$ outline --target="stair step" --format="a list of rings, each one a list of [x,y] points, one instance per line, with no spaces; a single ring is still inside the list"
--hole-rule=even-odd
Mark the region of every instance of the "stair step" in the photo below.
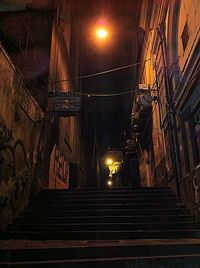
[[[81,216],[86,215],[84,216],[99,215],[105,216],[109,215],[113,215],[117,216],[124,215],[153,215],[184,215],[190,215],[190,211],[186,209],[179,209],[175,208],[169,209],[165,208],[161,209],[157,208],[147,209],[110,209],[86,210],[56,210],[54,212],[47,210],[39,210],[39,208],[36,210],[30,210],[24,211],[23,215],[28,216],[26,215],[31,215],[35,217],[44,216],[52,216],[53,213],[54,218],[55,217],[68,216],[77,216],[77,215]]]
[[[43,240],[99,240],[122,239],[163,239],[186,238],[200,238],[200,230],[196,229],[181,229],[177,230],[139,230],[133,231],[135,230],[131,230],[125,231],[127,230],[113,231],[114,230],[104,231],[61,231],[56,232],[56,231],[52,232],[44,231],[40,232],[34,231],[36,232],[22,231],[11,231],[6,233],[4,239],[8,238],[17,239]]]
[[[21,224],[11,225],[9,226],[9,230],[14,231],[35,231],[39,232],[46,231],[50,232],[53,231],[89,231],[120,231],[127,230],[125,231],[132,230],[164,230],[169,229],[167,230],[192,229],[200,229],[200,224],[195,222],[181,222],[173,223],[165,222],[163,223],[149,222],[147,223],[95,223],[85,224],[81,223],[67,224]]]
[[[33,249],[21,248],[0,250],[0,267],[39,267],[98,268],[102,267],[117,268],[162,268],[200,268],[200,266],[192,266],[200,263],[200,225],[194,219],[190,212],[172,192],[169,188],[142,188],[137,190],[127,189],[118,189],[102,191],[95,189],[88,189],[72,191],[66,190],[43,190],[31,201],[19,218],[14,220],[14,224],[9,226],[8,230],[2,234],[2,239],[8,239],[11,243],[14,239],[18,241],[26,241],[35,245]],[[56,246],[59,240],[69,246]],[[173,239],[176,243],[168,243],[169,239]],[[141,241],[131,245],[130,241]],[[152,243],[141,242],[148,240]],[[194,243],[187,241],[199,241]],[[182,266],[188,263],[188,267]]]
[[[119,243],[115,245],[101,245],[95,246],[87,244],[85,246],[57,247],[38,248],[36,247],[33,249],[6,249],[0,250],[0,261],[18,262],[25,261],[29,261],[62,260],[76,260],[77,258],[82,259],[108,258],[127,257],[150,257],[157,256],[177,255],[185,253],[185,255],[195,254],[199,254],[199,250],[200,244],[185,244],[183,245],[179,244],[175,245],[171,244],[167,245],[160,245],[155,243],[155,245],[123,245]]]
[[[156,198],[152,197],[150,198],[119,198],[107,198],[89,199],[91,198],[85,199],[86,198],[78,199],[68,199],[64,200],[60,199],[52,199],[48,200],[44,199],[39,199],[31,200],[30,204],[51,205],[51,204],[58,205],[63,204],[61,205],[74,204],[81,204],[79,203],[86,204],[91,204],[89,203],[98,204],[112,204],[117,203],[121,204],[128,203],[141,203],[139,204],[148,203],[152,204],[163,203],[167,203],[165,204],[172,203],[181,203],[180,199],[174,198],[165,197],[167,198]]]
[[[128,188],[130,189],[103,189],[105,190],[97,189],[93,189],[89,190],[79,189],[74,190],[66,189],[44,189],[39,192],[42,193],[59,193],[57,194],[65,193],[69,193],[74,195],[77,194],[81,193],[81,194],[100,193],[108,193],[117,194],[122,193],[147,192],[172,192],[171,188],[169,187],[139,187],[141,188],[134,189]]]
[[[136,197],[145,198],[152,197],[156,198],[163,197],[175,197],[175,194],[171,192],[159,192],[161,193],[155,192],[150,192],[144,193],[146,192],[128,193],[121,193],[117,194],[105,193],[92,193],[88,194],[80,193],[71,194],[66,192],[64,193],[51,193],[45,192],[47,193],[39,193],[37,197],[36,198],[48,198],[55,199],[57,198],[60,199],[82,198],[88,198],[92,199],[107,198],[127,198]]]
[[[5,264],[5,263],[0,264],[2,268],[24,268],[22,267],[31,268],[39,267],[44,268],[61,268],[65,267],[70,268],[103,268],[101,267],[108,268],[124,268],[128,267],[133,268],[175,268],[199,268],[200,254],[190,254],[192,255],[181,256],[183,255],[168,256],[140,257],[142,258],[136,257],[118,257],[114,258],[86,259],[78,260],[80,259],[74,260],[65,260],[45,261],[25,262],[9,263]]]
[[[57,210],[70,210],[68,209],[75,210],[82,210],[86,209],[89,210],[98,209],[96,210],[103,209],[127,209],[125,208],[132,209],[142,209],[144,206],[146,209],[151,208],[164,208],[168,209],[177,207],[178,208],[186,208],[184,207],[186,206],[181,203],[176,204],[174,203],[153,203],[155,204],[149,203],[142,204],[138,203],[128,203],[120,204],[116,203],[112,204],[90,204],[92,203],[86,204],[80,204],[82,203],[76,204],[66,204],[68,205],[62,204],[52,204],[44,205],[39,203],[37,204],[33,203],[35,204],[30,205],[27,209],[32,210],[37,210],[39,207],[39,210],[44,210],[48,209],[52,211]]]
[[[77,216],[71,217],[63,217],[65,216],[57,217],[44,217],[42,214],[40,217],[24,216],[20,218],[16,218],[13,223],[22,223],[26,224],[30,223],[35,224],[39,223],[44,224],[50,223],[53,224],[64,223],[62,224],[69,223],[102,223],[100,222],[105,223],[105,222],[110,223],[125,223],[136,222],[140,223],[147,222],[155,222],[162,223],[168,221],[176,222],[179,221],[193,221],[194,217],[190,215],[163,215],[159,216],[159,215],[138,216],[134,215],[120,216],[85,216],[81,217]]]

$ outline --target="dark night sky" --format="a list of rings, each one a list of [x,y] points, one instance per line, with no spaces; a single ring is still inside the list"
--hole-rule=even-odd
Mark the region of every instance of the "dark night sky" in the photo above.
[[[81,40],[80,47],[82,52],[81,57],[82,75],[98,72],[111,69],[118,67],[135,63],[134,55],[134,51],[137,46],[134,39],[135,29],[138,29],[138,12],[140,0],[80,0],[81,12],[83,16],[81,23]],[[122,146],[123,138],[123,134],[129,124],[130,113],[131,95],[127,95],[111,97],[92,97],[88,100],[91,112],[94,115],[99,142],[102,148],[112,147],[119,148]],[[133,68],[128,69],[86,79],[82,81],[83,91],[89,93],[114,93],[126,91],[134,88]],[[105,19],[105,25],[108,25],[111,33],[109,42],[102,46],[94,42],[91,32],[92,27],[98,24],[101,19]],[[37,42],[46,39],[46,35],[39,34],[44,38],[36,38]],[[8,1],[3,1],[4,5]],[[21,9],[25,6],[20,5]],[[22,1],[27,3],[27,0]]]
[[[135,0],[124,0],[126,1],[110,0],[102,1],[93,1],[87,11],[82,29],[82,74],[88,74],[107,70],[134,63],[133,56],[133,39],[134,25],[136,28],[137,22],[137,10],[139,1]],[[95,114],[95,120],[100,144],[106,149],[107,147],[116,148],[122,146],[122,139],[125,128],[128,123],[130,104],[130,94],[119,97],[91,97],[89,101],[93,103],[93,111]],[[110,93],[127,91],[130,87],[134,85],[133,70],[132,68],[124,70],[86,79],[83,82],[83,87],[85,92],[100,93]],[[106,22],[110,23],[112,28],[112,40],[102,48],[90,39],[89,30],[85,32],[83,29],[90,29],[101,18],[105,18]]]

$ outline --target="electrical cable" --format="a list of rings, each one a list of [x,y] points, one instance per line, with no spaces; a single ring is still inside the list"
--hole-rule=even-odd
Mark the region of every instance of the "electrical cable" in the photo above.
[[[123,95],[128,94],[134,92],[135,92],[135,88],[134,90],[124,91],[126,92],[114,93],[103,94],[93,93],[85,93],[79,92],[81,95],[91,97],[109,97]]]
[[[123,92],[113,93],[89,93],[77,91],[71,91],[78,94],[79,94],[83,96],[92,97],[109,97],[123,95],[135,92],[138,90],[136,89],[131,89]],[[68,90],[62,88],[58,89],[64,92],[68,92]],[[150,90],[153,91],[158,91],[156,90]],[[95,91],[94,89],[93,91]]]
[[[115,96],[128,94],[137,91],[134,89],[126,91],[123,92],[115,93],[87,93],[75,91],[71,91],[74,93],[81,94],[79,95],[90,97],[110,97]],[[69,92],[65,89],[59,89],[63,92]]]
[[[60,80],[52,82],[53,83],[58,83],[67,81],[78,80],[85,78],[88,78],[97,76],[113,72],[125,69],[139,65],[144,62],[150,61],[152,59],[150,58],[144,61],[128,65],[120,67],[115,68],[100,72],[90,74],[77,77],[75,77],[72,79],[68,79]]]
[[[53,84],[61,82],[69,81],[74,80],[78,80],[80,79],[92,77],[117,71],[129,68],[135,66],[136,66],[144,62],[150,61],[152,59],[150,58],[144,61],[133,64],[128,65],[116,68],[115,68],[108,70],[100,72],[87,75],[81,76],[76,78],[76,77],[72,79],[67,79],[51,82],[49,83]],[[123,92],[115,93],[107,93],[109,94],[103,93],[92,93],[76,92],[83,96],[92,97],[107,97],[118,96],[122,95],[129,94],[136,91],[135,89],[134,89]],[[61,89],[59,90],[68,91],[65,89]]]
[[[94,89],[92,94],[92,92],[87,92],[73,91],[69,91],[72,93],[78,94],[83,96],[92,97],[109,97],[121,95],[129,94],[134,92],[137,91],[137,87],[136,89],[129,89],[130,87],[132,88],[131,84],[130,86],[125,89],[125,88],[122,90],[127,90],[123,92],[109,93],[94,93],[95,90]],[[59,91],[65,92],[69,92],[68,90],[63,88],[59,88]],[[119,90],[121,91],[122,89],[115,89],[115,91],[119,91]],[[110,91],[108,90],[106,90],[106,91]],[[105,88],[104,90],[105,92]]]

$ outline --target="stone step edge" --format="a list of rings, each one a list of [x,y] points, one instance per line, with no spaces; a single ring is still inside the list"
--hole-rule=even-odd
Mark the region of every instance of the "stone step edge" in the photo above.
[[[200,238],[188,238],[182,239],[135,239],[125,240],[121,239],[115,240],[62,240],[43,240],[42,242],[37,240],[14,240],[16,241],[10,240],[2,240],[0,246],[0,250],[21,250],[28,249],[26,250],[39,249],[48,249],[48,248],[52,249],[67,248],[98,247],[118,247],[125,246],[123,247],[130,246],[153,246],[157,245],[166,246],[191,245],[200,245]]]
[[[171,232],[175,233],[180,232],[184,233],[184,232],[188,233],[197,232],[200,234],[200,228],[194,228],[196,229],[191,228],[193,229],[158,229],[150,230],[146,229],[132,230],[92,230],[84,231],[86,230],[62,231],[46,231],[42,230],[41,232],[39,231],[18,230],[12,231],[7,231],[7,233],[12,234],[43,234],[41,235],[46,234],[44,235],[51,234],[57,235],[64,234],[70,234],[74,233],[79,234],[86,234],[91,233],[89,234],[99,233],[97,234],[106,233],[142,233],[164,233]]]
[[[191,214],[187,215],[188,214],[173,215],[175,214],[167,214],[165,215],[112,215],[110,216],[106,215],[98,216],[100,215],[92,216],[60,216],[56,217],[52,216],[38,216],[37,219],[47,219],[52,220],[50,219],[55,219],[55,218],[59,220],[64,219],[90,219],[95,218],[93,219],[104,218],[140,218],[144,218],[148,219],[151,218],[151,217],[156,219],[157,218],[169,217],[189,217],[194,218],[195,216]],[[21,217],[17,217],[13,219],[16,220],[21,220],[26,219],[28,220],[35,219],[35,217],[27,215],[28,216],[23,217],[23,214]]]
[[[86,222],[80,223],[64,223],[66,224],[58,223],[59,224],[54,223],[50,224],[44,223],[23,223],[19,223],[8,225],[9,226],[17,227],[18,226],[56,226],[54,227],[63,226],[91,226],[96,225],[100,226],[109,225],[115,226],[122,225],[124,226],[129,225],[148,225],[167,225],[184,224],[188,224],[199,225],[200,227],[200,222],[192,221],[184,222],[176,221],[174,222],[143,222],[145,223],[137,222],[124,222],[120,223],[106,222],[101,223],[103,222],[97,223],[99,222],[84,223]]]
[[[0,265],[9,265],[9,267],[13,265],[21,265],[25,264],[27,265],[36,264],[40,265],[41,264],[57,264],[74,263],[79,264],[77,263],[100,262],[127,261],[133,261],[137,260],[137,261],[141,260],[142,261],[146,260],[155,261],[170,260],[174,260],[178,258],[179,261],[189,258],[198,258],[200,261],[200,252],[199,254],[195,254],[173,255],[167,255],[153,256],[133,257],[118,257],[104,258],[78,259],[60,260],[42,261],[38,261],[12,262],[0,262]]]

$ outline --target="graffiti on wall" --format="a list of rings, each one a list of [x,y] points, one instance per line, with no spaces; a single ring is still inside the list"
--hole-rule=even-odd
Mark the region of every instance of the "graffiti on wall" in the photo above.
[[[30,169],[27,161],[25,149],[23,142],[19,140],[14,141],[11,131],[7,129],[3,121],[0,118],[0,130],[2,135],[0,142],[0,211],[5,210],[3,209],[9,208],[16,211],[26,199],[26,195],[30,184]]]
[[[52,151],[50,160],[49,179],[49,188],[64,188],[68,189],[69,187],[69,162],[65,159],[64,155],[61,151],[57,145],[55,145]]]
[[[13,138],[12,135],[12,131],[7,129],[6,125],[5,124],[1,118],[0,119],[0,146],[5,145],[5,144],[10,142]]]

